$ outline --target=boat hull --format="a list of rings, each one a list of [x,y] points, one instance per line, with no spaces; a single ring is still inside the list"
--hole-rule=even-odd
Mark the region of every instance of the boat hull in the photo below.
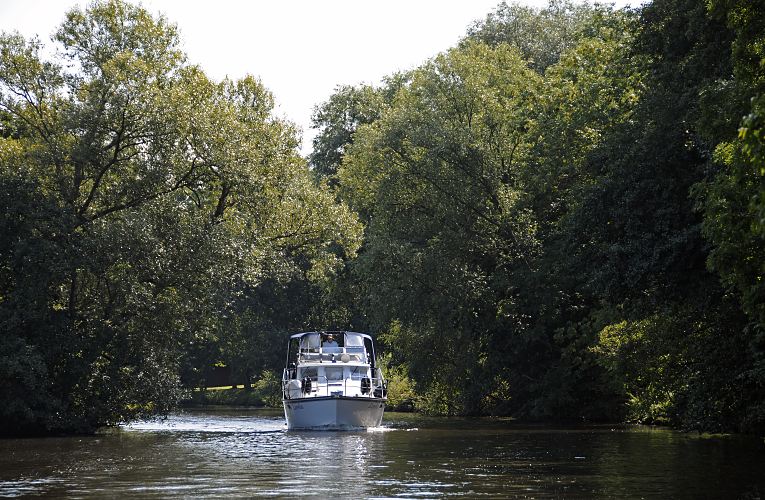
[[[285,414],[288,429],[338,430],[376,427],[381,424],[385,400],[380,398],[336,396],[316,397],[289,399],[283,400]]]

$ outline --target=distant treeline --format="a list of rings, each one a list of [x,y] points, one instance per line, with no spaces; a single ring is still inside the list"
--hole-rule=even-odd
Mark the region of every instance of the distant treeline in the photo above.
[[[278,379],[289,331],[340,327],[377,334],[394,404],[438,415],[506,415],[535,420],[621,420],[670,424],[685,429],[765,433],[765,15],[757,0],[657,0],[634,11],[554,0],[543,10],[504,4],[471,27],[459,43],[413,70],[388,76],[380,85],[342,86],[314,112],[316,136],[308,163],[297,154],[297,131],[273,114],[273,98],[255,77],[215,82],[185,60],[174,25],[130,4],[109,0],[71,11],[56,33],[58,59],[45,60],[40,42],[9,33],[0,38],[0,433],[82,432],[170,409],[190,388],[205,387],[214,366],[227,366],[242,384],[258,377],[269,387]]]

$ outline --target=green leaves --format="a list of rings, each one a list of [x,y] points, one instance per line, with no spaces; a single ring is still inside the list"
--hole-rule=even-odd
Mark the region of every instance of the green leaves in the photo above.
[[[295,127],[272,116],[273,96],[253,77],[214,83],[198,68],[186,65],[175,27],[162,18],[153,18],[142,8],[117,1],[104,1],[71,11],[55,36],[64,49],[61,65],[42,61],[39,42],[26,42],[17,35],[0,36],[0,200],[6,211],[0,223],[8,237],[0,249],[0,322],[11,339],[10,350],[28,345],[40,396],[59,412],[59,418],[45,411],[7,413],[6,429],[28,432],[84,430],[170,409],[179,395],[179,369],[183,356],[218,334],[236,336],[254,327],[275,328],[272,316],[284,311],[265,311],[265,321],[247,323],[248,314],[241,315],[242,330],[229,332],[223,327],[236,301],[267,283],[294,280],[321,282],[334,272],[338,258],[357,252],[361,228],[355,216],[324,186],[315,184],[298,153]],[[17,401],[21,407],[36,408],[37,402]]]
[[[105,77],[115,71],[123,71],[122,76],[144,76],[150,79],[162,79],[179,68],[185,57],[179,48],[180,41],[178,37],[177,28],[162,17],[155,19],[143,8],[116,0],[110,0],[92,4],[85,11],[75,8],[67,14],[66,19],[56,33],[55,40],[63,45],[66,57],[79,65],[80,69],[90,78]]]
[[[503,4],[470,31],[459,47],[438,55],[386,88],[343,88],[321,109],[319,153],[333,152],[330,171],[338,193],[366,222],[365,242],[347,280],[362,299],[359,307],[371,329],[385,331],[384,344],[392,351],[391,364],[406,372],[418,392],[417,407],[442,414],[503,412],[534,418],[627,418],[644,421],[665,421],[695,429],[752,428],[761,424],[762,334],[744,335],[745,311],[752,320],[748,332],[761,330],[761,286],[760,197],[760,101],[756,101],[737,141],[734,135],[752,85],[730,75],[757,75],[754,58],[734,69],[730,57],[732,34],[720,23],[727,9],[739,22],[740,40],[733,45],[750,55],[757,53],[760,23],[749,2],[717,2],[713,17],[698,1],[656,0],[636,13],[553,1],[542,11]],[[714,149],[726,168],[709,163]],[[747,387],[748,396],[732,396],[737,387]]]
[[[472,40],[484,43],[491,46],[506,44],[517,48],[528,65],[540,74],[544,74],[546,69],[556,63],[563,54],[578,44],[582,39],[592,35],[599,25],[618,24],[618,16],[614,16],[608,7],[601,5],[575,4],[565,0],[550,0],[545,8],[536,9],[512,3],[501,2],[483,21],[476,22],[469,30],[463,43],[468,43]]]
[[[348,145],[352,144],[354,134],[360,125],[371,123],[378,118],[385,104],[385,89],[376,89],[370,86],[364,86],[356,87],[346,86],[338,88],[328,101],[315,109],[312,118],[314,128],[319,128],[321,132],[313,139],[313,150],[309,158],[309,162],[316,174],[329,179],[333,185],[337,181],[334,179]]]
[[[378,329],[398,320],[407,339],[396,337],[396,345],[407,345],[409,366],[424,366],[416,379],[426,390],[440,393],[440,377],[464,379],[464,370],[481,370],[474,362],[483,354],[476,345],[461,353],[458,345],[472,345],[468,339],[483,338],[496,329],[494,303],[510,292],[499,285],[513,280],[508,275],[519,266],[526,266],[537,245],[534,216],[524,206],[517,174],[527,156],[530,140],[525,123],[533,118],[533,103],[541,78],[530,70],[514,49],[504,45],[493,49],[481,44],[472,44],[440,55],[410,74],[410,82],[401,87],[378,121],[359,127],[338,173],[339,193],[369,221],[366,246],[355,265],[371,306],[368,317]],[[456,392],[454,401],[444,403],[451,413],[479,411],[481,395]],[[427,358],[432,355],[431,341],[437,342],[440,349],[454,353],[454,367],[436,368]]]

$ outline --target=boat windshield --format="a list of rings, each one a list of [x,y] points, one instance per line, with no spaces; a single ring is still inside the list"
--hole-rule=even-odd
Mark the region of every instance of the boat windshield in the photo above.
[[[364,343],[363,342],[363,338],[360,334],[352,333],[345,333],[345,347],[363,347]]]
[[[317,333],[311,333],[304,336],[300,338],[300,350],[303,351],[314,352],[318,350],[320,343],[320,335]]]
[[[298,362],[325,361],[354,362],[369,363],[369,356],[368,347],[365,343],[365,335],[352,332],[310,332],[299,337]]]
[[[364,345],[364,339],[362,335],[354,333],[345,333],[345,351],[350,354],[357,354],[362,361],[366,361],[366,355]]]

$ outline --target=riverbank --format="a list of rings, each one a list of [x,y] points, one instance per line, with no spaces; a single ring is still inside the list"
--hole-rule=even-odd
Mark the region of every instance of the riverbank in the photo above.
[[[265,408],[277,408],[281,406],[281,393],[269,387],[262,387],[255,383],[248,389],[241,385],[235,386],[227,386],[198,389],[194,389],[187,398],[180,402],[181,407],[194,407],[219,406]]]

